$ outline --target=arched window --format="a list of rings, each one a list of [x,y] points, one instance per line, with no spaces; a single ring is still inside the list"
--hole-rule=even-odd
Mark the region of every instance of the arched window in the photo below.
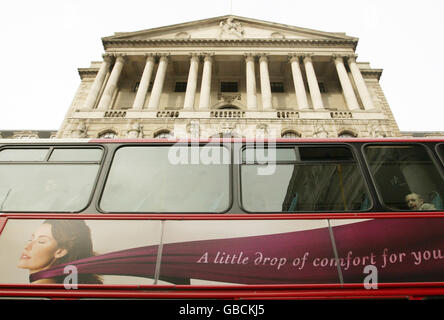
[[[338,134],[339,139],[340,138],[356,138],[357,136],[358,135],[350,131],[343,131]]]
[[[286,130],[288,131],[283,132],[281,136],[281,138],[288,139],[302,138],[301,137],[301,135],[295,131],[291,130]]]
[[[223,106],[218,108],[218,110],[239,110],[240,108],[234,105],[225,105]]]
[[[106,131],[100,134],[99,133],[99,138],[102,139],[115,139],[117,137],[117,133],[111,130],[107,131]]]
[[[174,137],[174,135],[170,132],[172,131],[166,130],[161,130],[154,134],[154,138],[159,139],[170,139]]]

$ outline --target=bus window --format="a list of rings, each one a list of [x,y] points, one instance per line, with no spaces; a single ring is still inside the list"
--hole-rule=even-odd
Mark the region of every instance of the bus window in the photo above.
[[[46,158],[49,150],[48,148],[30,149],[32,148],[26,149],[18,149],[13,148],[7,149],[0,150],[0,162],[7,161],[44,161]]]
[[[444,163],[444,144],[441,144],[437,145],[437,150],[442,162]]]
[[[0,164],[0,212],[80,212],[88,203],[100,165],[100,158],[93,162],[82,162],[64,161],[51,162],[46,160],[50,149],[23,149],[4,149],[0,153],[6,153],[8,157],[2,157]],[[81,153],[84,149],[74,148],[71,152],[79,151]],[[96,152],[102,153],[101,149],[95,148]]]
[[[49,161],[75,161],[73,162],[80,161],[100,161],[102,154],[102,150],[95,148],[84,149],[68,148],[58,148],[53,150],[49,159]]]
[[[243,150],[241,173],[241,188],[242,204],[245,210],[251,212],[310,212],[343,211],[361,211],[370,209],[371,202],[360,170],[350,149],[346,147],[330,146],[296,146],[298,147],[277,149],[276,156],[270,156],[273,148],[266,153],[269,158],[276,161],[265,164],[257,161],[257,156],[252,160],[252,153],[261,154],[265,151],[259,148]]]
[[[441,175],[424,147],[419,145],[397,145],[383,146],[369,145],[364,148],[364,152],[379,193],[384,203],[389,207],[395,210],[412,210],[416,211],[437,210],[442,210],[443,206],[444,184]]]
[[[119,148],[115,154],[100,203],[101,209],[107,212],[177,212],[186,213],[205,212],[214,213],[226,211],[229,207],[230,197],[229,150],[223,147],[210,146],[198,147],[176,146],[166,147],[140,146],[132,147]]]

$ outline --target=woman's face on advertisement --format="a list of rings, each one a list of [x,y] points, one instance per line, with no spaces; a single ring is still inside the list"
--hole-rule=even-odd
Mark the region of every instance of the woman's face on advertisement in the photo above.
[[[42,224],[34,233],[22,253],[18,264],[18,268],[29,269],[30,273],[37,272],[49,267],[55,260],[57,258],[66,254],[66,250],[59,249],[57,241],[53,238],[50,224]]]

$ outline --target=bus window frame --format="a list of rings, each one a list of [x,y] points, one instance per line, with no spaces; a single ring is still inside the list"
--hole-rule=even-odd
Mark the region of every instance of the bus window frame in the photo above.
[[[90,207],[95,195],[102,171],[104,168],[105,159],[107,158],[107,147],[103,144],[92,144],[86,143],[76,144],[62,143],[60,144],[56,143],[40,144],[33,144],[29,143],[19,144],[4,144],[0,146],[0,151],[7,149],[48,149],[47,154],[44,160],[40,161],[4,161],[0,162],[1,165],[15,164],[38,165],[89,165],[93,164],[99,166],[92,187],[88,200],[84,207],[77,211],[51,211],[47,210],[43,211],[16,211],[8,210],[0,212],[0,216],[8,213],[17,214],[15,213],[36,214],[48,214],[52,215],[57,214],[81,214]],[[100,149],[102,153],[100,160],[96,161],[49,161],[54,149]]]
[[[427,143],[420,142],[416,141],[408,142],[410,141],[391,141],[387,142],[383,141],[377,142],[366,142],[361,145],[361,153],[372,184],[375,190],[377,198],[379,202],[383,209],[392,213],[398,214],[402,214],[411,212],[413,213],[428,214],[439,213],[439,210],[423,211],[396,210],[386,204],[383,200],[380,190],[372,172],[365,152],[365,148],[369,146],[389,146],[393,147],[402,146],[410,146],[414,145],[422,147],[427,153],[431,161],[436,169],[440,175],[441,178],[444,182],[444,175],[442,167],[437,161],[434,155],[433,148],[430,148]],[[435,143],[435,148],[439,144]]]
[[[232,209],[234,200],[233,193],[233,148],[232,144],[225,144],[218,142],[193,142],[188,141],[184,142],[163,142],[155,143],[151,142],[145,143],[124,143],[126,144],[119,143],[111,152],[109,162],[106,166],[106,169],[103,173],[102,183],[100,185],[100,190],[95,190],[98,195],[95,203],[95,207],[98,213],[102,214],[117,215],[127,214],[132,215],[208,215],[218,215],[227,214]],[[224,211],[218,212],[184,212],[170,211],[166,212],[150,211],[152,212],[144,211],[137,212],[125,211],[106,211],[101,208],[101,203],[104,192],[115,158],[116,153],[119,149],[127,147],[172,147],[175,145],[182,147],[186,147],[190,148],[197,145],[200,148],[204,146],[216,146],[227,149],[229,153],[230,163],[228,164],[228,206]]]
[[[246,210],[243,204],[242,197],[242,174],[241,169],[242,165],[248,165],[243,163],[242,151],[246,149],[247,144],[243,144],[239,151],[238,176],[239,186],[238,195],[239,207],[246,213],[251,215],[255,214],[262,215],[266,214],[277,215],[281,214],[286,216],[291,215],[300,215],[309,214],[322,215],[349,214],[353,215],[360,214],[365,214],[370,212],[376,208],[370,187],[370,181],[367,180],[366,173],[358,155],[359,150],[349,143],[334,142],[330,143],[310,143],[292,142],[276,143],[276,147],[285,149],[291,146],[294,150],[297,146],[306,147],[345,147],[350,150],[353,157],[353,161],[347,161],[356,164],[363,180],[364,187],[370,202],[370,206],[366,210],[352,211],[351,210],[345,211],[336,210],[334,211],[293,211],[289,212],[277,211],[255,212]],[[276,165],[281,164],[294,164],[296,161],[285,161],[279,162],[276,160]],[[337,161],[325,161],[332,163],[337,163]],[[313,161],[313,163],[322,163],[319,161]],[[250,165],[257,165],[257,163],[249,164]]]
[[[441,164],[441,167],[444,167],[444,147],[444,143],[435,143],[434,150]],[[443,149],[441,152],[440,148],[442,148]]]

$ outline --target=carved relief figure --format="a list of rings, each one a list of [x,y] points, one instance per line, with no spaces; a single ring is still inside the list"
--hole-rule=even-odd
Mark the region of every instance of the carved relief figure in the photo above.
[[[143,137],[143,126],[139,125],[141,124],[137,122],[138,123],[133,123],[128,131],[127,136],[129,138],[139,138]]]
[[[75,128],[72,132],[72,136],[76,138],[86,138],[87,136],[87,127],[84,122],[80,122]]]
[[[382,129],[380,125],[376,124],[369,124],[367,127],[367,129],[369,133],[370,137],[378,138],[382,138],[387,136],[386,135]]]
[[[328,138],[328,133],[325,129],[323,125],[322,124],[320,125],[316,125],[313,136],[316,138]]]
[[[220,26],[219,37],[220,38],[223,34],[230,35],[234,35],[238,37],[243,37],[244,34],[244,30],[242,25],[238,22],[234,22],[232,17],[230,17],[225,21],[221,21],[219,25]]]

